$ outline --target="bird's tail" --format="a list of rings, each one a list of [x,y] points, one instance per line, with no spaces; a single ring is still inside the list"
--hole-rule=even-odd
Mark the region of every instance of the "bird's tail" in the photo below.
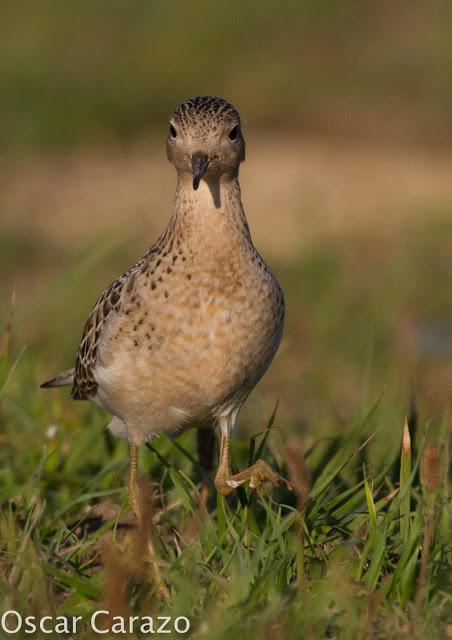
[[[54,387],[67,386],[72,384],[74,380],[74,367],[58,374],[54,377],[46,381],[39,386],[42,388],[49,388]]]

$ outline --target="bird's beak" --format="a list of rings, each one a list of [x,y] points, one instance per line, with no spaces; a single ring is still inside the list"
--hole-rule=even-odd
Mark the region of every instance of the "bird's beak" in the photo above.
[[[197,191],[199,184],[209,165],[210,160],[206,154],[199,152],[197,152],[192,155],[191,165],[192,163],[193,181],[193,189]]]

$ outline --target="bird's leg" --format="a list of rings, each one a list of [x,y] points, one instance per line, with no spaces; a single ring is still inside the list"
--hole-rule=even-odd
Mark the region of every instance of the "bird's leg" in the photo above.
[[[213,428],[209,427],[210,428],[197,428],[197,443],[198,459],[204,471],[205,472],[210,472],[214,466],[216,433]],[[199,488],[202,504],[207,508],[208,497],[209,497],[207,473],[204,472]]]
[[[214,429],[211,427],[206,428],[197,428],[197,444],[198,460],[205,471],[208,472],[212,470],[214,466],[215,450],[215,440],[216,438]]]
[[[220,457],[218,469],[215,481],[215,485],[218,491],[223,495],[228,495],[245,482],[249,481],[251,488],[259,491],[264,481],[269,481],[275,486],[283,484],[290,490],[293,490],[292,484],[272,469],[268,463],[261,459],[258,460],[248,468],[236,474],[231,475],[230,468],[230,433],[232,424],[231,415],[219,420],[221,433],[220,438]]]
[[[128,484],[128,495],[129,503],[134,513],[137,520],[137,551],[142,547],[142,542],[145,545],[143,550],[147,547],[148,552],[151,559],[151,564],[154,577],[157,587],[157,594],[167,599],[169,594],[166,585],[162,579],[159,566],[156,559],[155,549],[150,529],[152,522],[151,511],[150,507],[144,504],[144,497],[138,476],[138,446],[130,443],[129,462],[130,462]]]
[[[138,461],[138,446],[130,444],[129,453],[129,466],[128,489],[128,497],[130,506],[135,515],[135,516],[140,527],[143,522],[142,503],[137,475]]]
[[[230,416],[219,421],[220,427],[220,444],[219,463],[215,480],[216,489],[223,495],[228,495],[235,489],[228,484],[231,473],[230,472],[230,446],[229,442],[230,432]]]

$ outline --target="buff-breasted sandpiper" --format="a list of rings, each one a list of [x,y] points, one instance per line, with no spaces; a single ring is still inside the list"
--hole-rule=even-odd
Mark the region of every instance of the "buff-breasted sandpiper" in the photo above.
[[[231,104],[220,98],[196,97],[179,105],[171,118],[166,153],[178,174],[173,214],[162,236],[139,261],[105,290],[88,317],[74,367],[41,385],[46,388],[71,384],[73,399],[90,399],[113,415],[109,428],[114,435],[127,439],[130,444],[129,500],[139,520],[141,511],[137,485],[137,446],[160,433],[174,435],[190,426],[198,427],[200,446],[216,424],[220,429],[220,457],[215,482],[218,491],[226,495],[246,481],[257,490],[265,480],[276,484],[287,482],[260,459],[243,472],[232,475],[230,469],[230,435],[240,409],[248,395],[267,369],[277,350],[282,336],[284,317],[284,296],[279,284],[253,244],[242,204],[238,178],[239,166],[245,156],[245,145],[239,113]]]

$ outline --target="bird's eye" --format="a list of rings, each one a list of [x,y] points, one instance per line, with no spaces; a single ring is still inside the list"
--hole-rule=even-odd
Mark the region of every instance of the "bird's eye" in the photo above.
[[[240,128],[239,130],[239,124],[236,124],[231,130],[229,134],[229,139],[232,140],[236,140],[238,136]]]
[[[175,128],[171,123],[170,126],[170,134],[173,139],[177,137],[177,132]]]

